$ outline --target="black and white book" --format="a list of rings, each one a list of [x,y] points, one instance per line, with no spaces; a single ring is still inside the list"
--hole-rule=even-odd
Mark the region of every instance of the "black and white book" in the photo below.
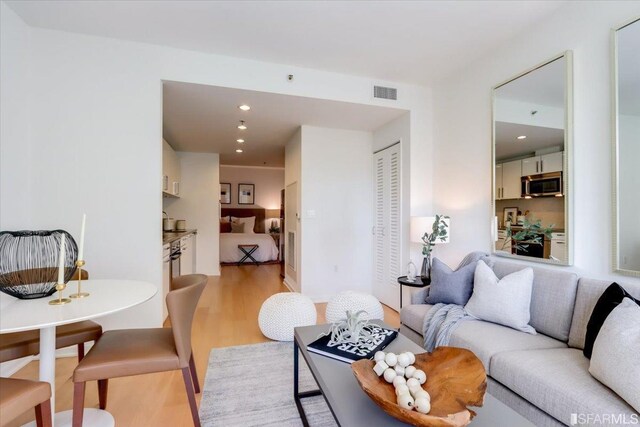
[[[377,325],[369,325],[368,329],[371,335],[368,339],[361,339],[356,343],[352,343],[330,344],[330,334],[321,337],[307,346],[308,351],[326,356],[343,362],[350,363],[363,359],[372,359],[375,353],[384,349],[397,337],[398,331],[384,328]]]

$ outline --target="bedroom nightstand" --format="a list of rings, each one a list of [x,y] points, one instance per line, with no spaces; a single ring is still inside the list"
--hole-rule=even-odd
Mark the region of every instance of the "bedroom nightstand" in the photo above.
[[[413,282],[408,280],[407,276],[398,277],[397,282],[399,283],[400,293],[400,309],[402,309],[402,292],[403,286],[407,286],[411,287],[420,288],[430,285],[430,279],[427,279],[426,283],[422,281],[420,277],[416,277]]]

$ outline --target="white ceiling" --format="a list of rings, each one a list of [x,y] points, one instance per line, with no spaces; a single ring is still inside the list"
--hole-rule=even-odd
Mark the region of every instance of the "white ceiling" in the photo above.
[[[163,136],[177,151],[208,152],[220,153],[221,164],[283,167],[284,163],[284,147],[301,124],[305,125],[365,131],[372,131],[407,112],[406,110],[253,91],[177,82],[164,82],[163,99]],[[244,120],[248,129],[243,131],[236,128],[240,120]],[[246,112],[239,110],[238,105],[248,104],[252,109]],[[239,138],[246,140],[242,145],[235,141]],[[245,151],[239,154],[234,151],[240,147]]]
[[[506,99],[560,108],[564,108],[565,80],[565,69],[566,61],[563,57],[530,72],[500,87],[496,91],[496,97]]]
[[[565,1],[297,1],[43,1],[22,0],[5,2],[30,25],[39,27],[163,45],[192,50],[371,77],[380,80],[405,82],[426,85],[472,62],[553,13]]]
[[[542,127],[503,122],[495,122],[496,140],[496,160],[503,160],[531,154],[538,150],[557,146],[564,147],[564,129],[559,129]],[[523,140],[518,140],[517,137],[523,135],[528,137]]]

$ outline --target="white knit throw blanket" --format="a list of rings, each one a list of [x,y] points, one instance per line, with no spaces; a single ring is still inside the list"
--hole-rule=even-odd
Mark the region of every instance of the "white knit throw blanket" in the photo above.
[[[464,307],[459,305],[438,303],[433,306],[426,314],[423,323],[424,348],[429,352],[433,352],[434,348],[448,345],[452,334],[456,327],[464,320],[472,319],[473,317],[466,313]]]

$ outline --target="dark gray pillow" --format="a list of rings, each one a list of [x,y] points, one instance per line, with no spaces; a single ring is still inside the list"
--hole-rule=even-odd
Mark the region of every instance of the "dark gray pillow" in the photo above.
[[[431,284],[428,295],[426,299],[426,304],[435,304],[439,303],[450,304],[455,304],[465,306],[472,294],[474,275],[476,267],[475,263],[466,264],[455,271],[451,270],[448,266],[437,258],[433,258],[431,273]]]

